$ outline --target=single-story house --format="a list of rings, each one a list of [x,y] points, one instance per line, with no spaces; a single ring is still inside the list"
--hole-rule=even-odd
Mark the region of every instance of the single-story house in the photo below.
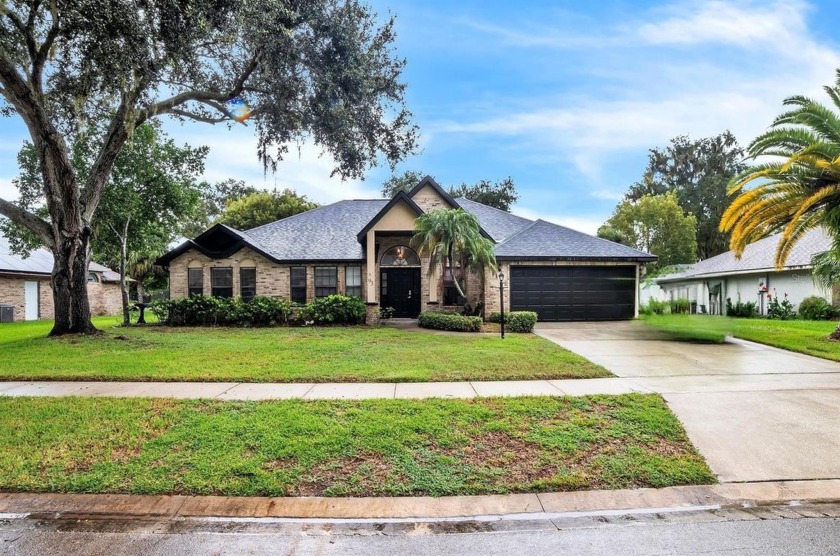
[[[7,239],[0,234],[0,322],[45,319],[54,319],[54,301],[50,281],[53,264],[53,255],[47,249],[38,249],[31,252],[29,257],[23,257],[12,253]],[[92,315],[105,315],[118,314],[121,309],[121,296],[119,286],[119,274],[104,266],[91,262],[89,266],[88,283],[89,299]]]
[[[783,268],[779,270],[775,266],[775,256],[781,235],[773,235],[748,245],[740,259],[731,251],[703,260],[678,273],[662,277],[656,281],[664,289],[671,300],[686,299],[695,304],[697,312],[707,312],[713,314],[725,314],[727,298],[733,303],[754,301],[762,315],[767,313],[767,296],[786,296],[796,308],[804,298],[811,296],[823,297],[830,302],[837,302],[837,291],[824,288],[813,280],[811,272],[813,256],[829,249],[833,240],[823,228],[816,228],[805,234],[792,249]]]
[[[399,192],[391,199],[340,201],[243,232],[217,224],[193,240],[188,240],[159,259],[157,263],[169,268],[171,299],[194,294],[251,297],[255,295],[280,296],[302,304],[335,293],[362,297],[368,305],[368,321],[374,321],[378,307],[392,307],[396,317],[414,318],[424,310],[455,309],[460,302],[483,303],[485,314],[500,311],[500,283],[496,273],[469,273],[466,278],[466,300],[458,299],[449,269],[429,273],[429,258],[419,255],[411,244],[415,219],[424,212],[444,208],[460,208],[476,216],[484,236],[494,243],[497,262],[505,277],[504,310],[535,310],[542,321],[633,319],[638,313],[639,267],[656,258],[650,254],[541,220],[534,221],[466,199],[454,199],[430,177],[423,178],[410,192]]]

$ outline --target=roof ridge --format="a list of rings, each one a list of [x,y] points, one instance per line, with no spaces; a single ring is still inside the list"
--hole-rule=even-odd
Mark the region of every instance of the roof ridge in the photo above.
[[[513,239],[526,231],[530,229],[540,221],[540,219],[533,221],[529,224],[513,234],[509,236],[495,246],[497,248],[502,246],[506,244]]]
[[[542,222],[558,227],[565,229],[578,234],[584,235],[602,242],[607,242],[607,243],[620,245],[624,247],[646,255],[650,255],[650,254],[635,247],[612,241],[595,235],[580,231],[570,227],[545,220],[541,219],[537,219],[537,222]]]

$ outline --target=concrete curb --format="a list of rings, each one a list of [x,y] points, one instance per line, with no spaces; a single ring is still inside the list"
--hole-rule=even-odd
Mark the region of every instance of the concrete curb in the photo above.
[[[793,503],[840,502],[840,479],[829,480],[738,483],[646,489],[610,490],[508,495],[392,498],[384,497],[358,498],[292,497],[239,497],[162,495],[0,493],[0,514],[11,516],[93,517],[98,516],[137,518],[271,518],[337,520],[414,519],[418,520],[461,519],[514,516],[524,519],[536,519],[542,516],[586,512],[642,511],[741,507]]]

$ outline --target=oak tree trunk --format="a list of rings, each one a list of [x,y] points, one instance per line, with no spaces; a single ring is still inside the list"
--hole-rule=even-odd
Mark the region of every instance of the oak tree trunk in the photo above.
[[[73,333],[86,334],[98,332],[91,320],[87,284],[89,253],[89,231],[80,233],[75,237],[62,236],[53,248],[54,264],[51,280],[54,302],[55,324],[49,335],[54,336]]]

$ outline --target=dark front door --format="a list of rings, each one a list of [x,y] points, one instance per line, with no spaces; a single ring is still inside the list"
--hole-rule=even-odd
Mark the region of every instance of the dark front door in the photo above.
[[[635,314],[636,286],[636,268],[629,266],[524,266],[511,268],[511,310],[536,311],[540,321],[590,321],[632,319]]]
[[[389,268],[381,270],[380,282],[381,292],[381,306],[394,308],[394,318],[416,318],[420,312],[420,268]]]

